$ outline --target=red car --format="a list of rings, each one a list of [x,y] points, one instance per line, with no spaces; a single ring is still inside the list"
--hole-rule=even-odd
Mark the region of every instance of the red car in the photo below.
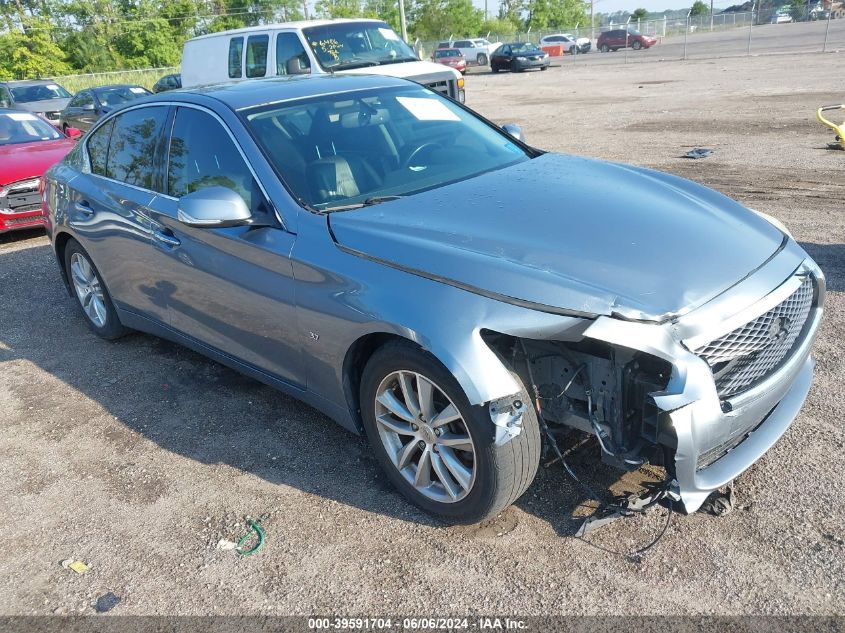
[[[32,113],[4,108],[0,108],[0,234],[13,230],[36,227],[44,225],[39,185],[42,176],[47,169],[60,160],[73,148],[81,132],[74,128],[68,128],[67,136],[44,119]]]
[[[464,74],[466,73],[467,65],[466,60],[461,51],[454,48],[448,49],[439,49],[434,52],[433,60],[437,63],[443,64],[455,69]]]
[[[635,50],[646,49],[657,43],[657,38],[644,35],[635,29],[629,28],[626,35],[626,29],[620,29],[607,31],[600,34],[597,40],[597,47],[601,52],[616,51],[621,48],[631,47]]]

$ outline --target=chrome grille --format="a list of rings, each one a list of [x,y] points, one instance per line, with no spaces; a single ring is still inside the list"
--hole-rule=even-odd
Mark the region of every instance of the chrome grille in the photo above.
[[[451,96],[449,89],[449,82],[446,80],[425,84],[426,87],[436,92],[438,92],[446,96]]]
[[[762,315],[729,333],[710,342],[694,351],[708,363],[712,370],[720,397],[725,398],[746,390],[770,374],[785,359],[804,329],[813,302],[814,286],[812,277],[806,276],[796,291],[781,303]]]
[[[10,214],[37,210],[41,209],[41,202],[39,192],[40,177],[16,182],[6,186],[0,196],[0,213],[6,214]]]

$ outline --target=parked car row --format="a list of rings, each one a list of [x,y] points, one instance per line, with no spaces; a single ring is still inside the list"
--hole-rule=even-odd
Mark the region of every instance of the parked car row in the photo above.
[[[79,137],[90,129],[102,116],[139,98],[154,94],[140,85],[106,85],[82,90],[73,96],[64,87],[50,80],[0,81],[0,233],[43,226],[44,221],[39,190],[44,172],[71,151]],[[154,87],[155,93],[181,87],[180,76],[171,74],[161,78]]]

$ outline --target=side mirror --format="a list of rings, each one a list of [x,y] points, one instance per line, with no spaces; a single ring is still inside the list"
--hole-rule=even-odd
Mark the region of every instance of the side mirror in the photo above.
[[[248,224],[251,218],[251,214],[243,198],[236,192],[228,188],[220,186],[212,186],[187,194],[179,199],[177,211],[177,217],[179,221],[188,226],[203,228],[214,228],[227,227]]]
[[[514,138],[520,141],[524,142],[524,137],[523,133],[521,129],[518,125],[511,123],[503,124],[502,128],[505,132]]]
[[[93,103],[89,103],[82,106],[82,110],[85,111],[91,111],[95,110],[95,107]]]
[[[80,129],[72,127],[68,127],[65,131],[67,137],[72,139],[76,139],[83,135]]]
[[[286,63],[286,73],[289,75],[295,75],[310,74],[310,67],[303,67],[302,61],[300,57],[296,57],[289,59]]]

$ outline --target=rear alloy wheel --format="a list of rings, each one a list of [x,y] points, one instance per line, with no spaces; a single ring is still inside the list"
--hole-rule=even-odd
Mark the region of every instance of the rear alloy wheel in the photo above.
[[[488,59],[487,55],[483,54],[479,54],[477,57],[477,64],[481,66],[484,66],[488,64]]]
[[[367,436],[380,464],[395,487],[409,500],[424,510],[453,522],[472,523],[490,518],[515,501],[529,486],[536,473],[540,452],[539,426],[527,392],[517,397],[522,403],[522,430],[518,435],[500,445],[495,442],[495,428],[487,407],[471,405],[453,375],[431,355],[404,341],[396,341],[385,345],[374,353],[364,370],[361,387],[361,412]]]
[[[640,50],[642,47],[642,45],[640,41],[637,40],[632,43],[632,48],[635,50]]]
[[[84,315],[89,329],[102,338],[112,340],[124,335],[127,331],[120,322],[108,292],[101,280],[99,273],[87,254],[78,242],[70,240],[65,249],[65,269],[67,273],[68,279]]]

